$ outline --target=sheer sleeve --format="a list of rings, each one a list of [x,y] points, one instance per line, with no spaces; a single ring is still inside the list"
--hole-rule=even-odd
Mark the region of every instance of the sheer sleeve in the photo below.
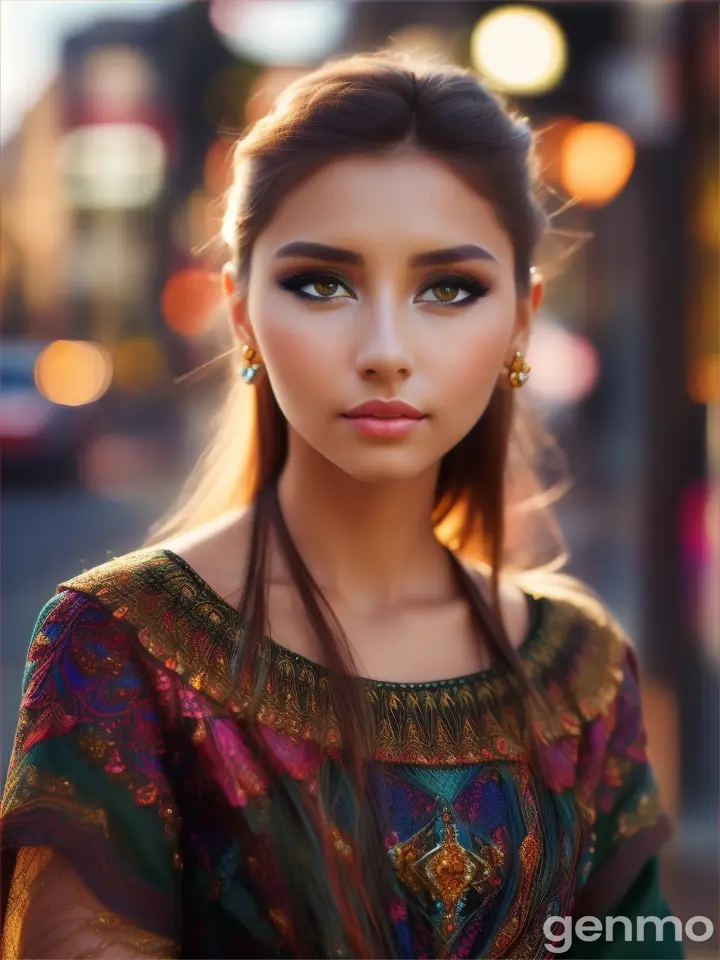
[[[23,847],[18,851],[14,873],[10,886],[2,942],[4,960],[105,960],[131,960],[135,958],[172,958],[176,956],[176,945],[173,940],[157,936],[132,926],[107,910],[82,882],[68,861],[47,847]]]
[[[603,934],[593,941],[575,945],[572,957],[603,958],[683,958],[685,954],[660,883],[659,852],[673,832],[671,820],[662,807],[656,780],[646,752],[646,735],[641,706],[638,663],[634,649],[626,640],[622,665],[622,678],[617,697],[605,722],[609,722],[610,729],[594,801],[596,815],[588,861],[589,874],[575,902],[574,917],[594,917],[603,920]],[[628,918],[633,933],[627,940],[620,922],[611,939],[605,935],[607,916]],[[655,917],[660,922],[644,924],[642,938],[637,935],[637,920],[643,917]]]
[[[0,813],[3,891],[2,920],[4,958],[175,957],[180,939],[180,820],[169,776],[167,751],[159,701],[137,637],[95,599],[68,589],[49,600],[37,618],[26,663],[19,721]]]

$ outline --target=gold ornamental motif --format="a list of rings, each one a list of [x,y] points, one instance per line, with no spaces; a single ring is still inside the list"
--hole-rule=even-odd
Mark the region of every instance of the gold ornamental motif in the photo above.
[[[412,892],[425,894],[441,912],[437,927],[441,950],[445,950],[478,908],[471,908],[470,913],[462,914],[469,894],[474,891],[482,895],[488,891],[488,881],[502,865],[504,857],[501,850],[491,843],[481,843],[474,838],[474,848],[470,849],[460,842],[458,824],[452,806],[442,802],[433,821],[408,840],[397,844],[389,850],[390,857],[399,878]]]

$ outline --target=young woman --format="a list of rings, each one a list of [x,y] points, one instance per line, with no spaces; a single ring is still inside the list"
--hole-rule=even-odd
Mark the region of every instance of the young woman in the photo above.
[[[667,916],[659,885],[657,853],[670,832],[646,755],[634,649],[600,601],[548,568],[547,538],[520,494],[533,489],[514,405],[530,371],[524,356],[542,285],[531,264],[545,221],[536,199],[531,131],[472,76],[453,68],[423,67],[383,54],[335,61],[295,84],[239,144],[226,224],[233,257],[222,273],[237,351],[241,355],[212,446],[193,477],[183,506],[141,548],[65,580],[40,612],[28,656],[20,720],[2,810],[7,904],[3,937],[6,957],[546,957],[562,942],[565,956],[683,956],[674,935],[607,936],[604,917]],[[603,932],[587,940],[566,937],[580,916],[598,917]]]

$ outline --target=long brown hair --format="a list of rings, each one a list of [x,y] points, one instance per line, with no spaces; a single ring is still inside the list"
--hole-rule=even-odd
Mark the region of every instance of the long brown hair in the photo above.
[[[289,86],[271,112],[239,139],[234,156],[234,178],[223,229],[239,277],[248,277],[255,239],[270,222],[281,200],[307,177],[338,156],[353,154],[378,155],[408,144],[441,160],[491,204],[513,243],[518,294],[529,296],[533,258],[547,222],[539,201],[533,130],[470,73],[454,67],[413,63],[405,56],[383,53],[334,60]],[[294,890],[293,925],[295,948],[302,956],[319,956],[330,950],[328,917],[334,909],[345,949],[357,956],[392,956],[393,946],[387,920],[390,883],[381,820],[369,786],[374,722],[357,679],[348,639],[294,544],[279,507],[276,487],[288,453],[288,427],[266,375],[250,388],[234,376],[213,425],[214,438],[180,494],[180,504],[152,532],[145,547],[198,526],[232,509],[252,504],[254,513],[248,570],[239,611],[246,626],[237,675],[256,677],[255,693],[258,697],[264,679],[258,676],[256,656],[267,630],[268,542],[275,535],[311,625],[321,643],[332,686],[335,717],[341,737],[343,759],[358,798],[352,839],[358,855],[348,862],[337,854],[316,803],[287,799],[295,829],[321,839],[327,879],[305,876],[304,890]],[[437,537],[446,546],[459,591],[472,611],[479,644],[488,643],[494,655],[507,665],[531,699],[536,695],[502,623],[499,576],[510,567],[526,570],[563,562],[563,544],[531,464],[539,430],[522,424],[514,391],[496,388],[482,417],[440,463],[432,521]],[[489,567],[491,602],[487,603],[463,561]],[[520,557],[518,548],[531,544],[536,553]]]

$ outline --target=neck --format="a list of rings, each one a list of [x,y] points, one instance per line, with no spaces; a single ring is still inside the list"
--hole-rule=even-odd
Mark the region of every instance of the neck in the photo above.
[[[349,606],[366,611],[390,607],[411,597],[442,598],[452,595],[452,577],[445,549],[435,536],[430,519],[433,507],[438,465],[412,478],[365,482],[350,476],[296,438],[291,438],[288,460],[278,483],[278,497],[285,522],[306,565],[325,595],[340,595]],[[288,579],[281,567],[274,567],[273,579]]]

